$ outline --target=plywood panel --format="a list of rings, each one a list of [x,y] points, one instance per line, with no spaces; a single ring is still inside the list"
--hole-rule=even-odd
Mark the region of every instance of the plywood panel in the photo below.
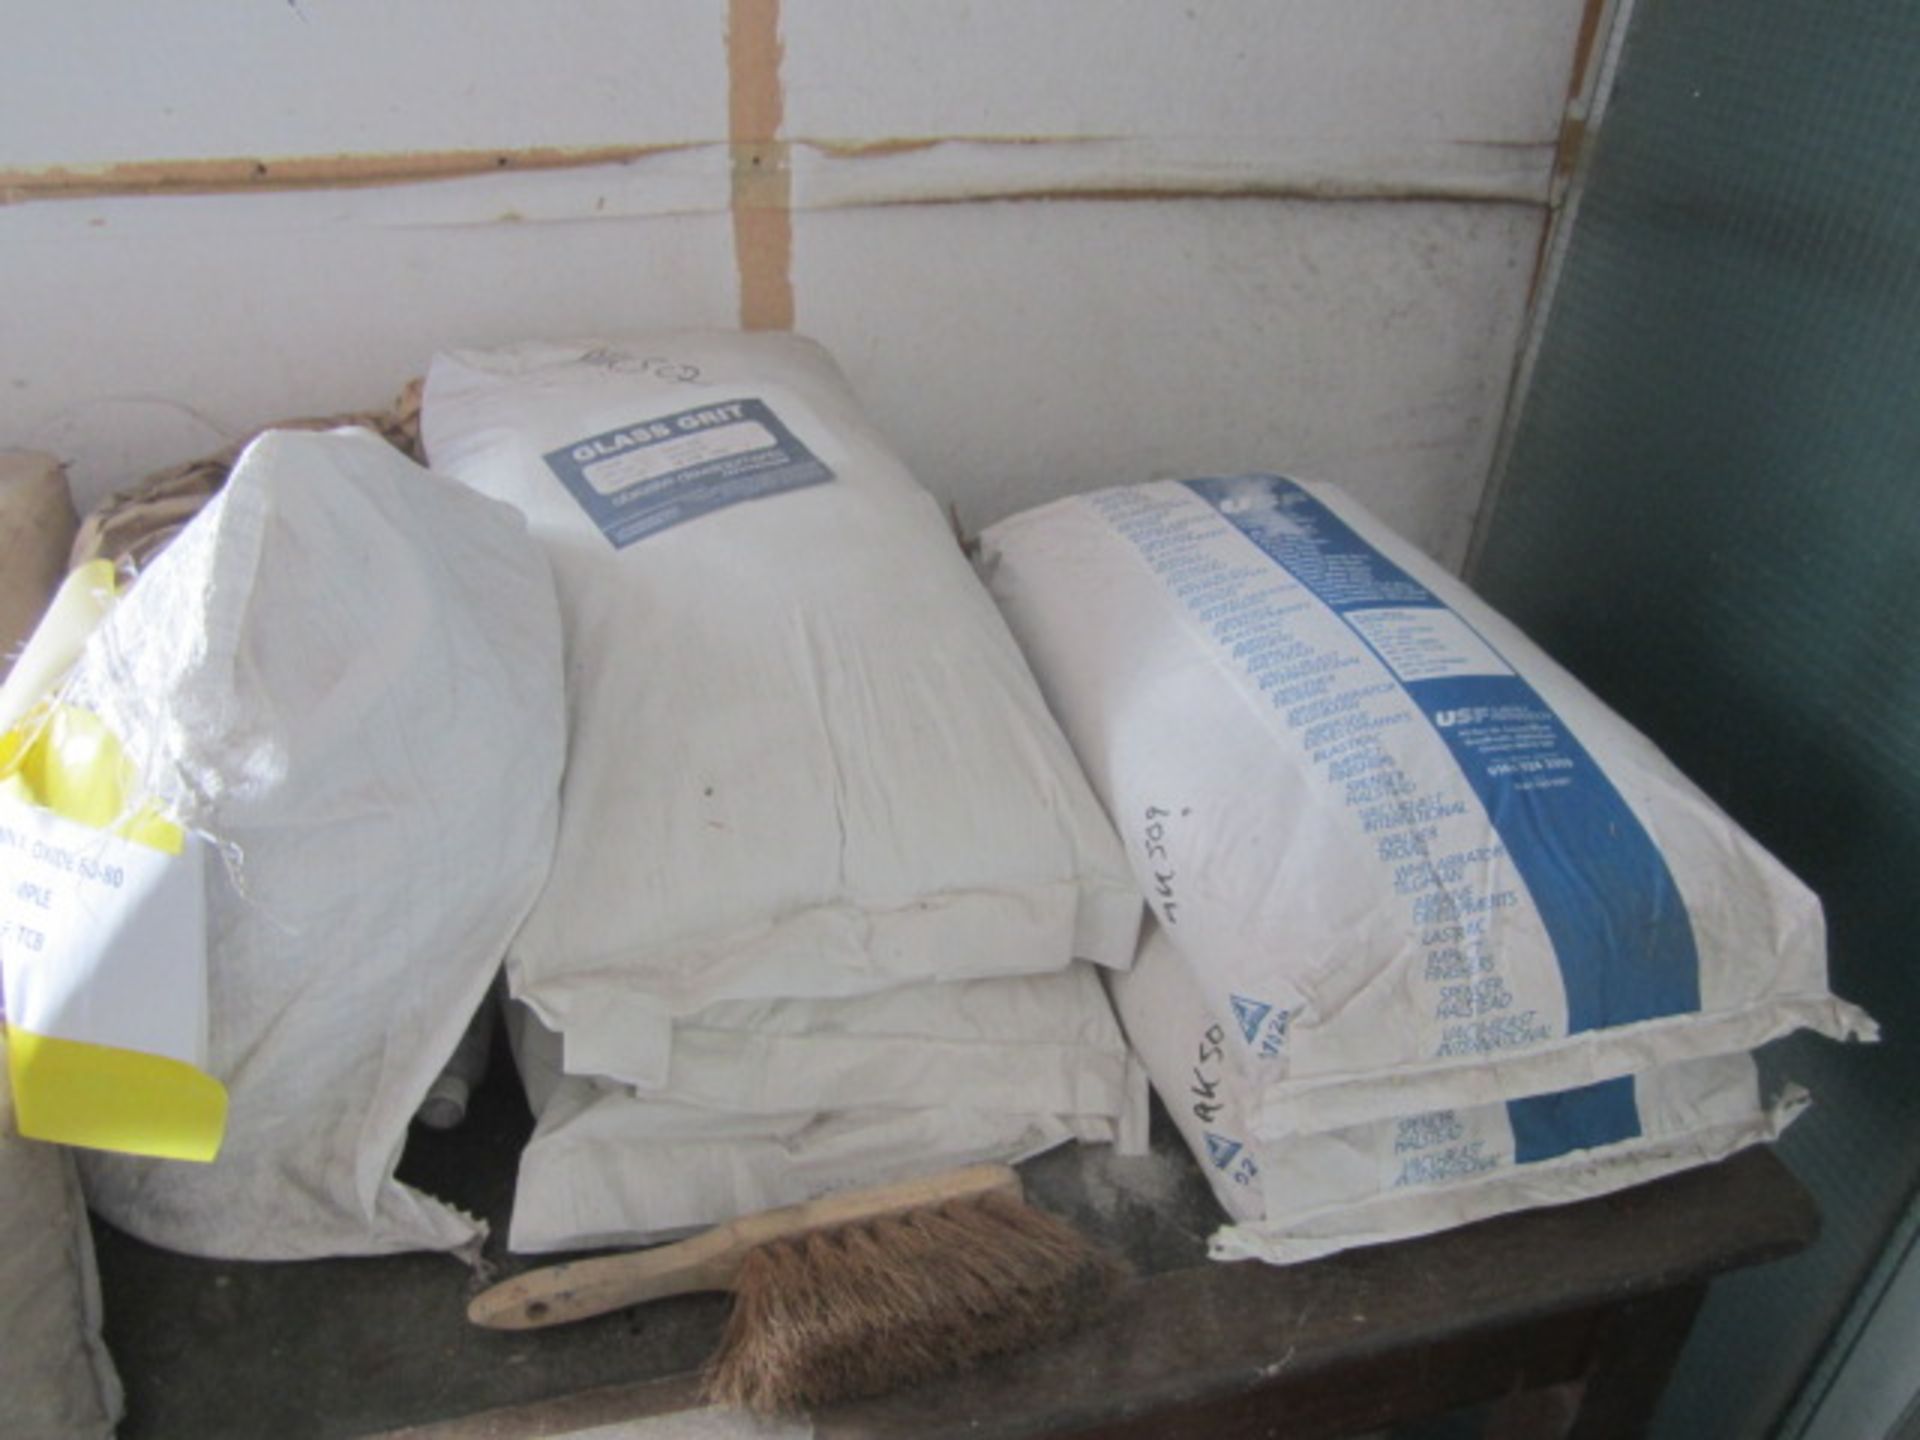
[[[1166,470],[1286,467],[1346,480],[1444,560],[1458,560],[1480,489],[1548,206],[1574,55],[1597,0],[1048,0],[930,0],[892,7],[848,0],[591,0],[537,8],[487,0],[280,0],[255,5],[100,3],[24,9],[0,52],[0,202],[0,279],[0,443],[43,445],[72,459],[80,500],[279,415],[376,403],[442,343],[674,324],[798,324],[840,352],[902,446],[972,525],[1065,490]]]
[[[147,471],[215,448],[249,428],[277,418],[382,404],[439,346],[598,330],[733,322],[737,295],[722,175],[661,177],[685,191],[686,213],[633,215],[622,194],[636,177],[619,169],[381,189],[293,194],[75,200],[0,209],[0,443],[47,449],[67,459],[81,505]]]
[[[784,13],[789,114],[796,133],[825,135],[916,134],[1405,136],[1430,133],[1451,143],[1524,141],[1550,137],[1557,125],[1582,6],[1577,0],[1272,0],[1261,3],[1176,4],[1158,0],[970,0],[888,6],[857,0],[789,0]]]
[[[799,204],[862,203],[879,195],[1136,188],[1544,196],[1586,0],[1366,0],[1246,0],[1180,7],[1153,0],[969,0],[882,7],[853,0],[790,0],[772,5],[783,46],[784,135],[813,177]],[[357,174],[389,179],[446,170],[458,155],[515,164],[729,141],[728,0],[530,6],[432,0],[397,7],[364,0],[234,6],[203,0],[158,6],[115,2],[25,9],[0,53],[0,174],[38,184],[106,175],[113,183],[326,183]],[[262,160],[261,173],[212,162]]]
[[[1204,185],[1520,193],[1544,197],[1583,10],[1583,0],[1449,0],[1445,3],[1381,3],[1377,0],[1288,0],[1284,3],[1167,4],[1159,0],[1086,0],[1038,5],[1016,0],[877,6],[846,0],[791,0],[783,16],[788,133],[817,141],[956,136],[1003,142],[985,155],[942,155],[939,164],[965,167],[970,187],[997,165],[1011,169],[1023,185],[1090,186],[1168,185],[1182,178]]]
[[[106,165],[168,158],[410,152],[718,139],[726,134],[726,81],[721,0],[584,0],[531,5],[465,0],[261,0],[239,5],[222,0],[90,0],[86,3],[11,6],[0,56],[0,167]]]
[[[1009,203],[802,214],[796,221],[798,324],[834,348],[870,408],[926,481],[977,528],[1023,506],[1083,488],[1165,475],[1280,469],[1343,482],[1443,562],[1458,563],[1499,420],[1541,218],[1526,207],[1417,204],[1187,201],[1150,203]]]

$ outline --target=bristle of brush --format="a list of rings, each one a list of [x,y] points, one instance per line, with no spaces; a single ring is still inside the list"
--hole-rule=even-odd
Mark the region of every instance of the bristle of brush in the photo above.
[[[994,1194],[795,1237],[760,1247],[746,1257],[734,1286],[735,1306],[706,1383],[710,1400],[767,1414],[799,1411],[924,1381],[966,1368],[978,1360],[1061,1336],[1099,1311],[1125,1276],[1125,1267],[1063,1223],[1015,1198]]]

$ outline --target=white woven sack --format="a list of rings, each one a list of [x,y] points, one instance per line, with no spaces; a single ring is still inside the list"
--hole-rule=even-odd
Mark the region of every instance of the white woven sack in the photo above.
[[[1871,1035],[1872,1021],[1828,994],[1820,903],[1638,734],[1469,591],[1331,487],[1246,476],[1123,487],[1065,500],[1001,522],[982,536],[989,581],[1125,842],[1149,900],[1253,1078],[1249,1125],[1270,1138],[1394,1117],[1410,1108],[1474,1105],[1590,1084],[1691,1057],[1745,1050],[1802,1025],[1836,1036]]]
[[[913,981],[1056,971],[1076,956],[1116,966],[1130,961],[1141,905],[1120,849],[994,607],[968,568],[938,507],[882,442],[823,350],[791,335],[685,334],[439,355],[428,376],[422,432],[434,467],[521,509],[553,559],[566,624],[572,735],[554,877],[508,958],[510,987],[565,1036],[567,1070],[655,1088],[667,1079],[672,1020],[729,999],[854,995]]]
[[[559,618],[547,564],[516,513],[425,472],[366,431],[268,433],[244,453],[224,489],[146,573],[90,640],[67,698],[96,712],[124,742],[149,791],[189,827],[209,835],[229,861],[208,866],[210,1072],[229,1088],[230,1110],[224,1149],[208,1166],[92,1153],[82,1161],[90,1204],[119,1227],[163,1247],[223,1258],[286,1258],[464,1247],[483,1233],[480,1223],[392,1179],[410,1119],[492,978],[549,865],[564,751]]]

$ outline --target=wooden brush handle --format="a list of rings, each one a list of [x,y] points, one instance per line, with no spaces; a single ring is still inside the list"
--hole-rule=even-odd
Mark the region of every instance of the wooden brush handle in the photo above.
[[[763,1244],[804,1233],[997,1192],[1019,1199],[1020,1178],[1009,1166],[979,1165],[873,1188],[829,1194],[809,1202],[745,1216],[681,1242],[630,1253],[560,1264],[524,1273],[485,1290],[469,1303],[468,1318],[475,1324],[494,1329],[533,1329],[582,1319],[674,1294],[729,1289],[745,1254]]]

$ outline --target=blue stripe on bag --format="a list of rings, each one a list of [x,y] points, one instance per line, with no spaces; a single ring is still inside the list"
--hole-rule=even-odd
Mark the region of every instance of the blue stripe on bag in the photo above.
[[[1658,848],[1605,774],[1540,696],[1516,673],[1459,675],[1399,682],[1447,746],[1521,876],[1548,933],[1565,986],[1569,1034],[1700,1009],[1698,956],[1686,907]],[[1366,629],[1366,612],[1453,612],[1300,486],[1279,476],[1191,479],[1184,484],[1346,622],[1367,647],[1378,652]]]
[[[1534,1163],[1639,1137],[1643,1133],[1631,1076],[1574,1089],[1507,1102],[1508,1116],[1514,1139],[1516,1164]]]

